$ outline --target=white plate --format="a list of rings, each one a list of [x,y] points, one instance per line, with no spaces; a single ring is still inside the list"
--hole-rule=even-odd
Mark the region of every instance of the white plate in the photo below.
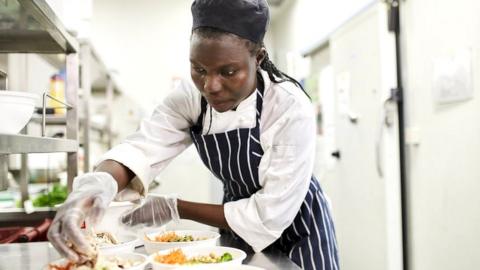
[[[104,255],[102,256],[109,258],[107,257],[115,256],[124,259],[137,261],[141,261],[141,263],[132,267],[125,269],[126,270],[144,270],[146,266],[148,263],[148,259],[145,255],[137,253],[130,252],[128,253],[121,253],[108,255]],[[43,267],[42,270],[49,270],[53,269],[48,266],[51,264],[60,266],[64,266],[68,263],[68,259],[59,259]]]
[[[224,269],[229,269],[230,266],[241,265],[243,261],[246,257],[246,253],[240,249],[218,246],[213,247],[189,247],[181,248],[184,253],[188,258],[196,256],[207,256],[212,253],[217,254],[215,255],[220,256],[224,253],[227,252],[231,254],[233,259],[232,261],[212,264],[204,264],[205,267],[209,266],[211,268],[215,267],[217,269],[221,268]],[[170,249],[157,252],[149,256],[149,260],[154,270],[181,269],[193,269],[197,268],[202,265],[189,265],[167,264],[160,263],[155,260],[156,255],[165,255],[176,249]]]
[[[226,270],[226,268],[222,265],[204,265],[200,266],[195,266],[188,269],[189,270],[211,270],[209,269],[216,270]],[[266,270],[266,269],[254,266],[246,265],[229,265],[228,268],[228,270]],[[183,268],[175,268],[175,270],[181,270],[185,268]]]
[[[148,254],[151,254],[158,251],[163,250],[175,248],[192,247],[212,247],[216,245],[216,243],[220,236],[218,232],[203,230],[172,230],[170,231],[159,230],[155,231],[151,231],[145,234],[142,239],[144,242],[145,248]],[[170,232],[174,232],[180,236],[190,235],[194,238],[207,238],[204,240],[193,241],[187,242],[163,242],[153,241],[146,238],[145,235],[149,238],[153,239],[157,236],[162,235]]]
[[[232,270],[266,270],[266,269],[254,266],[246,265],[233,265],[227,269]]]

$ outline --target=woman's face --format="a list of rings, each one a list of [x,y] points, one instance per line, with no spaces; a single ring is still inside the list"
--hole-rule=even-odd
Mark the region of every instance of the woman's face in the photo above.
[[[191,74],[194,83],[210,105],[218,112],[224,112],[236,108],[240,102],[250,95],[256,87],[256,79],[257,57],[249,52],[244,40],[232,35],[223,35],[213,38],[205,38],[193,32],[191,39],[190,50]]]

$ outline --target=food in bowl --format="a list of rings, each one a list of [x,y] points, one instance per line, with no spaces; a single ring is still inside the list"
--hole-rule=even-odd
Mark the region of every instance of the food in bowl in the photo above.
[[[118,244],[120,243],[118,239],[111,233],[107,232],[97,232],[95,236],[95,241],[97,245],[113,245]]]
[[[142,261],[137,261],[126,259],[121,258],[117,256],[114,257],[105,258],[103,257],[99,257],[99,260],[93,265],[89,263],[87,264],[76,264],[70,261],[63,265],[49,264],[50,270],[107,270],[128,269],[132,267],[139,265],[143,263]]]
[[[146,251],[150,254],[154,253],[158,251],[176,248],[180,248],[194,246],[215,246],[218,239],[219,239],[220,235],[219,233],[212,231],[204,230],[177,230],[171,231],[160,230],[156,231],[151,231],[144,234],[143,239]]]
[[[138,237],[131,235],[123,235],[125,234],[118,235],[108,232],[97,232],[91,241],[94,241],[94,246],[98,247],[99,252],[103,254],[111,254],[121,252],[134,252]]]
[[[125,254],[111,255],[102,255],[98,256],[98,260],[94,263],[87,261],[86,263],[78,264],[72,262],[65,259],[62,259],[56,262],[50,264],[44,269],[51,270],[110,270],[131,269],[133,270],[142,269],[147,263],[146,257],[144,255],[135,253],[123,253]]]
[[[178,248],[160,251],[149,256],[149,259],[154,270],[181,269],[192,269],[203,266],[206,267],[216,267],[216,269],[229,269],[230,265],[240,265],[246,257],[246,253],[239,249],[219,246],[205,247],[191,246],[193,247]]]
[[[201,255],[197,256],[187,257],[181,249],[175,249],[168,253],[169,254],[155,256],[154,259],[157,262],[165,264],[169,264],[190,265],[199,264],[218,263],[232,261],[233,259],[232,255],[226,251],[221,255],[216,254],[213,252],[207,255]]]
[[[199,241],[208,239],[208,237],[194,237],[194,236],[190,234],[183,235],[179,235],[175,232],[174,231],[170,232],[166,232],[166,233],[155,236],[154,235],[154,239],[150,238],[146,233],[145,237],[149,240],[151,241],[162,242],[184,242]]]
[[[91,228],[83,231],[88,242],[91,247],[93,252],[85,255],[87,257],[85,262],[80,263],[76,263],[63,259],[57,261],[50,264],[43,269],[48,270],[114,270],[121,269],[142,270],[147,263],[147,257],[144,255],[131,252],[135,247],[134,242],[137,238],[135,237],[126,242],[119,241],[117,237],[108,232],[94,232]],[[76,251],[76,247],[71,242],[67,242],[67,245]]]

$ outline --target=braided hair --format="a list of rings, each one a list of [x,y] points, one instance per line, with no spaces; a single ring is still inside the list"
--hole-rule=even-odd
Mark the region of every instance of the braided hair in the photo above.
[[[244,41],[247,48],[253,57],[260,49],[265,48],[264,42],[257,43],[237,36],[237,35],[221,30],[217,28],[209,27],[200,27],[193,30],[196,34],[204,38],[217,39],[225,35],[231,35],[241,39]],[[267,72],[270,80],[276,83],[280,83],[288,81],[292,83],[298,87],[311,99],[301,84],[296,80],[290,76],[283,72],[278,69],[270,59],[267,51],[265,51],[265,56],[263,60],[260,65],[261,69]]]

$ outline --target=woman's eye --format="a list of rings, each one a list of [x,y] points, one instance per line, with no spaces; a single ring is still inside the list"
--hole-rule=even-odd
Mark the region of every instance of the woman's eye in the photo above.
[[[200,74],[204,74],[205,72],[206,71],[202,68],[195,67],[194,70],[196,73]]]
[[[235,70],[226,70],[222,72],[224,76],[233,76],[235,74]]]

